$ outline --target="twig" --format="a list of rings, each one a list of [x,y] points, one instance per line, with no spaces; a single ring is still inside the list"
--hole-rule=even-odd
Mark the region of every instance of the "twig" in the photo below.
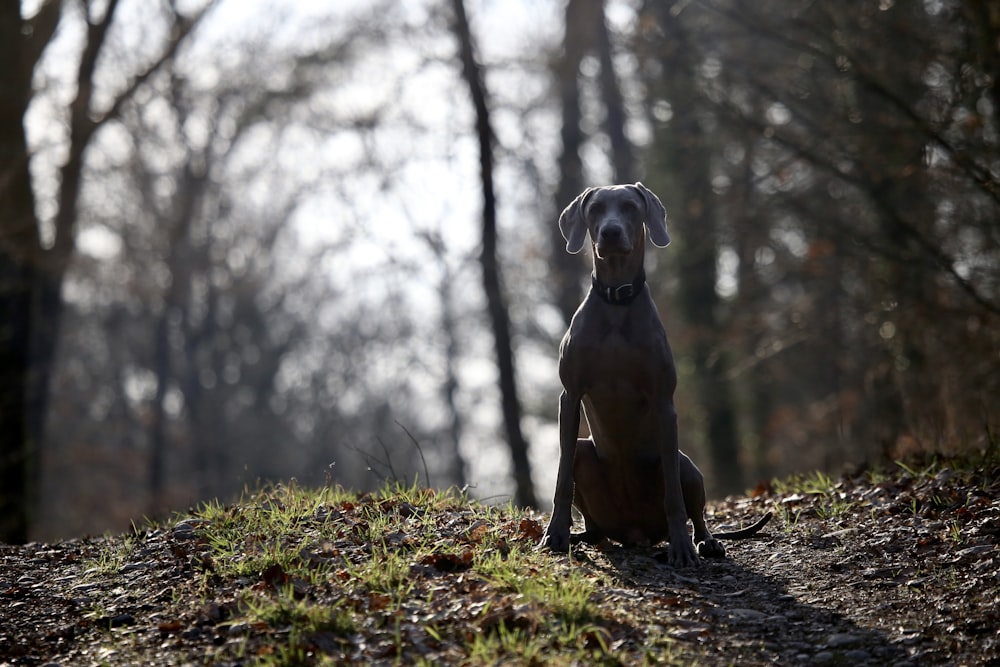
[[[424,471],[425,479],[425,484],[428,489],[431,485],[427,463],[423,453],[421,445],[418,441],[405,426],[395,419],[394,421],[398,427],[399,426],[410,439],[416,449],[421,460]]]

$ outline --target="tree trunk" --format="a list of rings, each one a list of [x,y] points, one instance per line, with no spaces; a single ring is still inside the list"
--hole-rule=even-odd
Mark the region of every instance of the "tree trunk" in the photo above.
[[[713,472],[712,479],[717,492],[732,493],[742,491],[743,473],[739,457],[738,429],[729,370],[729,360],[721,333],[724,328],[719,315],[721,300],[716,290],[717,278],[718,234],[714,196],[710,182],[710,140],[701,123],[699,113],[704,107],[695,83],[695,64],[686,56],[690,51],[680,17],[673,16],[668,8],[660,8],[660,23],[664,30],[662,87],[674,113],[660,145],[666,146],[661,159],[667,160],[665,177],[673,183],[674,225],[683,244],[683,253],[677,258],[682,310],[691,332],[690,339],[698,401],[704,413],[706,442]]]
[[[454,286],[456,282],[455,273],[448,261],[442,234],[428,232],[421,235],[436,264],[441,267],[441,275],[437,287],[437,291],[441,306],[440,326],[444,337],[444,381],[440,390],[448,412],[447,441],[445,447],[445,456],[448,460],[447,473],[449,483],[461,489],[468,485],[467,465],[460,449],[464,423],[456,398],[459,387],[458,370],[460,349],[455,312]]]
[[[767,328],[758,315],[766,306],[762,295],[766,292],[756,265],[757,251],[766,246],[769,229],[766,218],[755,209],[752,166],[754,155],[754,141],[748,139],[743,142],[745,153],[742,164],[743,176],[737,179],[730,207],[730,226],[737,255],[739,259],[737,279],[739,287],[738,299],[735,309],[740,313],[734,325],[743,344],[736,351],[743,359],[744,368],[742,381],[746,384],[749,446],[753,478],[759,480],[771,479],[775,473],[770,454],[772,442],[770,422],[775,403],[773,360],[765,356],[764,347],[768,341]]]
[[[562,150],[558,158],[559,180],[555,197],[555,209],[557,214],[584,189],[583,167],[580,152],[584,139],[581,124],[580,92],[578,79],[581,62],[593,44],[595,19],[592,11],[601,4],[592,0],[568,0],[565,9],[563,53],[555,68],[558,85],[561,114],[560,134],[562,142]],[[551,243],[551,279],[556,304],[567,326],[581,302],[583,265],[579,257],[565,252],[566,242],[553,218],[549,227]]]
[[[446,271],[438,290],[442,303],[442,317],[441,326],[446,340],[445,359],[445,382],[443,388],[443,395],[449,414],[447,455],[449,460],[449,482],[460,489],[467,487],[467,465],[460,448],[464,425],[461,413],[457,405],[456,396],[459,386],[457,370],[458,356],[458,338],[455,319],[450,271]]]
[[[604,11],[604,4],[602,0],[597,2],[599,10],[597,14],[596,29],[597,38],[596,43],[600,56],[602,97],[606,108],[605,129],[610,141],[612,164],[614,171],[613,180],[617,183],[630,183],[637,180],[633,147],[625,132],[627,117],[624,99],[614,65],[611,37]]]
[[[82,187],[85,152],[101,123],[93,118],[91,104],[95,88],[94,79],[97,63],[120,0],[109,0],[102,18],[92,23],[88,21],[86,39],[77,72],[77,91],[69,111],[70,134],[68,156],[60,171],[59,206],[54,219],[54,236],[52,246],[44,251],[36,278],[35,309],[31,326],[33,342],[32,367],[33,372],[28,401],[30,437],[40,444],[44,438],[44,427],[49,395],[48,385],[52,372],[62,315],[61,288],[75,248],[75,229],[77,221],[77,206]]]
[[[485,85],[475,58],[471,32],[463,0],[454,0],[455,23],[454,28],[459,41],[463,75],[469,88],[476,113],[476,128],[479,141],[481,178],[483,190],[483,235],[481,260],[484,287],[495,340],[504,421],[508,444],[511,450],[515,483],[515,502],[520,506],[537,507],[528,454],[528,446],[520,427],[521,411],[516,387],[514,359],[507,308],[501,286],[500,271],[497,254],[496,204],[493,177],[493,135],[487,103]]]
[[[35,261],[38,253],[37,221],[29,170],[29,163],[23,119],[30,97],[31,62],[26,62],[19,3],[7,2],[0,10],[0,93],[0,542],[21,543],[27,541],[35,465],[34,444],[29,438],[27,392],[30,381],[30,330]]]
[[[587,53],[596,50],[600,61],[601,69],[599,82],[606,111],[604,127],[611,144],[611,159],[616,183],[635,181],[634,150],[625,133],[626,112],[623,97],[614,67],[611,40],[605,17],[603,0],[568,0],[565,11],[563,53],[555,69],[560,97],[562,150],[558,159],[560,177],[555,198],[556,212],[560,211],[586,187],[580,153],[584,140],[581,124],[582,113],[578,78],[582,60]],[[556,305],[568,326],[581,300],[584,270],[580,258],[566,253],[565,244],[557,225],[550,226],[552,266],[551,275]]]
[[[75,247],[76,208],[81,190],[84,154],[98,128],[119,114],[121,107],[149,77],[170,59],[215,1],[209,3],[190,19],[176,14],[176,30],[164,51],[146,70],[134,77],[103,114],[96,115],[91,105],[96,67],[119,1],[109,0],[100,19],[88,17],[86,36],[77,72],[77,91],[69,111],[70,134],[67,161],[60,170],[60,186],[52,246],[43,250],[40,243],[23,121],[32,92],[31,83],[34,66],[55,32],[62,10],[61,0],[45,0],[31,20],[22,20],[20,2],[5,2],[0,10],[0,166],[0,310],[6,324],[0,325],[0,423],[2,448],[0,452],[0,482],[3,486],[0,508],[0,540],[21,541],[26,540],[48,405],[48,386],[62,318],[61,288]]]

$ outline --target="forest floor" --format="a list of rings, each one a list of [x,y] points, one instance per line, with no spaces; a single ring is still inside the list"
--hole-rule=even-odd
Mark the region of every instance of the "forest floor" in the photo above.
[[[755,539],[728,543],[729,557],[676,571],[662,562],[662,549],[578,546],[569,555],[537,551],[545,517],[508,508],[487,507],[455,493],[396,487],[371,495],[281,486],[251,494],[232,506],[209,504],[161,525],[151,525],[122,536],[0,547],[0,665],[641,664],[770,665],[1000,665],[1000,466],[936,463],[834,479],[816,473],[765,485],[748,496],[715,503],[709,509],[711,526],[741,526],[772,510],[776,516]]]

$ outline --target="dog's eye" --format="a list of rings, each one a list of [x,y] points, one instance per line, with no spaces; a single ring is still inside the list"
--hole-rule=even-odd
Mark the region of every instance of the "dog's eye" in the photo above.
[[[600,215],[604,214],[606,210],[606,205],[602,202],[594,202],[590,208],[590,213],[596,215]]]
[[[635,204],[629,201],[626,201],[621,204],[621,208],[624,213],[631,214],[637,212],[638,208]]]

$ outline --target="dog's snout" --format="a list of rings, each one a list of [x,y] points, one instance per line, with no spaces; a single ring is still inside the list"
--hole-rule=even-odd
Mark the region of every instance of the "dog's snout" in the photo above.
[[[613,218],[602,222],[596,230],[596,248],[598,256],[605,257],[612,255],[628,254],[631,250],[632,241],[629,231],[621,220]]]
[[[616,244],[621,241],[624,231],[621,225],[616,222],[607,222],[600,228],[600,242]]]

